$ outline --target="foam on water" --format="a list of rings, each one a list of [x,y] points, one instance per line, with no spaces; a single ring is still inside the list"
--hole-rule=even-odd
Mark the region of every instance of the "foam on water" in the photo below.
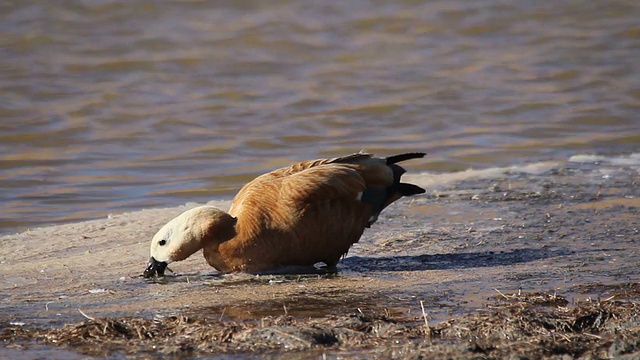
[[[499,179],[509,175],[518,174],[541,175],[568,162],[579,164],[589,163],[602,165],[592,169],[591,175],[609,177],[617,168],[626,167],[630,168],[640,173],[640,153],[632,153],[627,155],[622,155],[608,156],[588,154],[570,156],[567,161],[547,161],[516,165],[505,167],[496,167],[484,169],[469,169],[464,171],[438,174],[436,173],[424,172],[417,174],[408,173],[403,176],[403,180],[410,182],[423,187],[429,190],[437,190],[448,187],[464,181],[486,179]],[[589,172],[585,172],[582,176],[588,176]]]
[[[640,172],[640,153],[632,153],[628,155],[611,156],[593,155],[574,155],[569,158],[569,162],[582,163],[602,163],[607,165],[620,166],[626,166]]]
[[[423,187],[430,190],[435,190],[450,186],[457,183],[468,180],[483,179],[496,179],[511,173],[523,173],[537,175],[541,174],[559,165],[559,162],[550,162],[538,162],[530,164],[519,165],[504,167],[497,167],[485,169],[469,169],[465,171],[441,174],[428,173],[412,174],[407,174],[403,176],[403,181],[407,181]]]

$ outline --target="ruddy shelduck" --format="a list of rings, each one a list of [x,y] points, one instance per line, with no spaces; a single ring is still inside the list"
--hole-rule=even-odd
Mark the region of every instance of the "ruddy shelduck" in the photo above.
[[[374,223],[383,209],[400,198],[426,192],[421,187],[400,181],[405,170],[396,163],[410,159],[423,157],[426,153],[408,153],[378,159],[371,154],[362,152],[342,157],[302,162],[261,175],[243,187],[233,200],[228,213],[211,206],[200,206],[186,211],[163,226],[152,239],[150,250],[151,256],[143,277],[163,276],[168,263],[184,260],[202,248],[206,261],[217,270],[228,272],[246,272],[255,273],[268,272],[287,267],[310,267],[320,262],[333,269],[354,243],[358,242],[365,229]]]

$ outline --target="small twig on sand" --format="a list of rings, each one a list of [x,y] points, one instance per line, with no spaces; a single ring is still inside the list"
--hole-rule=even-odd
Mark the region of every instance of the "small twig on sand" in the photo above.
[[[509,297],[501,292],[501,291],[496,288],[494,288],[495,291],[499,293],[499,295],[500,295],[504,298],[508,300],[511,298]]]
[[[429,336],[431,332],[429,327],[427,315],[425,311],[423,302],[421,299],[420,303],[423,317],[425,324],[425,330]]]
[[[77,310],[86,318],[92,321],[95,321],[95,318],[90,316],[89,316],[80,309],[78,308]]]
[[[72,272],[69,268],[68,265],[64,264],[61,264],[63,268],[65,268],[69,274],[72,274]]]
[[[566,341],[571,343],[572,341],[570,337],[564,334],[558,333],[556,333],[565,339]]]

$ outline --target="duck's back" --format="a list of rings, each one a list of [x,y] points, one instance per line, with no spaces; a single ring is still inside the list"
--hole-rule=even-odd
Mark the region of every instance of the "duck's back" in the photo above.
[[[369,154],[359,153],[344,157],[303,162],[262,175],[245,185],[234,199],[229,213],[238,219],[235,237],[213,248],[205,249],[205,256],[211,265],[220,270],[258,272],[291,265],[310,266],[320,261],[333,267],[353,244],[358,241],[364,230],[374,221],[381,210],[399,197],[425,191],[411,184],[411,194],[396,194],[402,169],[396,165],[386,163],[386,159],[374,158]],[[411,157],[420,157],[424,155],[415,154]]]

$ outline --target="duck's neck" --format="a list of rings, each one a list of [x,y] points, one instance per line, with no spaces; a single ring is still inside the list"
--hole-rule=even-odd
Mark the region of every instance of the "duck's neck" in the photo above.
[[[204,257],[211,266],[221,271],[230,271],[231,269],[227,261],[220,253],[221,245],[230,240],[237,236],[236,225],[238,219],[224,212],[218,214],[205,224],[203,224],[202,232],[203,236],[200,243],[204,253]]]
[[[200,248],[206,247],[210,245],[219,244],[228,240],[236,236],[236,231],[235,226],[238,219],[221,210],[220,210],[212,215],[208,216],[205,220],[200,223],[199,235],[200,239]]]

